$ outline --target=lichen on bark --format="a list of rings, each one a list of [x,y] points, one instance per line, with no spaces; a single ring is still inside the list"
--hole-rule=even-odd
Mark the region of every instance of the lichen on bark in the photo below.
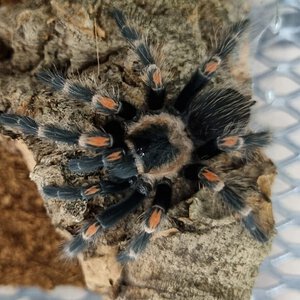
[[[98,82],[106,82],[120,89],[128,101],[139,105],[143,99],[143,86],[134,67],[135,60],[127,57],[130,51],[126,46],[109,14],[110,1],[64,1],[60,0],[44,1],[35,0],[8,4],[0,6],[0,110],[30,116],[43,123],[57,123],[69,129],[75,125],[85,131],[101,123],[102,118],[91,107],[77,104],[56,93],[51,92],[35,79],[35,74],[44,67],[64,68],[70,77],[93,78]],[[88,287],[99,292],[107,298],[136,299],[249,299],[259,265],[270,250],[270,244],[259,244],[243,231],[236,219],[227,214],[223,217],[210,215],[204,207],[210,207],[206,198],[200,193],[196,197],[182,202],[171,210],[169,220],[138,261],[123,267],[116,262],[115,255],[138,229],[136,218],[150,202],[146,201],[143,207],[101,238],[98,246],[81,256],[80,260]],[[114,5],[143,20],[144,27],[150,31],[150,37],[163,44],[166,52],[165,62],[170,70],[169,100],[180,90],[197,64],[203,60],[219,29],[245,16],[249,8],[244,1],[216,0],[211,1],[197,0],[178,1],[160,0],[156,1],[144,0],[115,0]],[[66,169],[66,162],[70,158],[83,152],[77,147],[71,147],[29,137],[23,137],[36,162],[30,178],[40,187],[49,184],[79,185],[87,181],[94,182],[98,180],[96,176],[77,177]],[[96,209],[102,209],[117,200],[100,198],[88,204],[82,201],[64,202],[53,200],[44,203],[53,222],[66,236],[70,232],[74,233],[83,220],[91,217]],[[249,90],[250,84],[238,54],[235,54],[234,61],[240,68],[227,66],[214,81],[215,85],[238,81],[244,90]],[[272,163],[262,155],[260,163],[267,168],[256,177],[259,184],[271,185],[276,171]],[[266,195],[271,196],[267,188]]]

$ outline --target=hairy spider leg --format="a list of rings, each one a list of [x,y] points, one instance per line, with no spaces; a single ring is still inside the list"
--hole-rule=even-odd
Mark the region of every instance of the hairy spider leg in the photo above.
[[[113,162],[120,160],[128,149],[126,143],[124,142],[125,134],[125,130],[120,121],[116,120],[111,120],[103,126],[105,131],[113,137],[113,143],[114,147],[118,147],[118,149],[114,148],[113,149],[103,150],[101,154],[92,157],[84,156],[74,159],[70,159],[68,163],[68,167],[71,172],[78,173],[89,173],[94,172],[102,168],[106,163]]]
[[[128,151],[128,152],[121,148],[113,148],[115,149],[104,150],[101,154],[94,157],[85,157],[77,159],[73,159],[69,161],[68,165],[70,170],[76,173],[89,173],[104,167],[108,172],[108,177],[112,180],[116,182],[121,182],[130,178],[138,175],[138,169],[136,165],[136,161],[133,155]]]
[[[68,200],[74,200],[79,199],[88,200],[93,198],[98,195],[104,195],[121,191],[128,188],[133,185],[136,180],[138,174],[134,159],[131,154],[127,154],[122,148],[113,148],[115,149],[104,150],[103,153],[92,158],[88,157],[69,161],[70,169],[77,172],[88,172],[100,168],[107,169],[110,180],[106,181],[105,180],[89,186],[80,187],[62,186],[46,186],[42,189],[45,195],[51,198],[58,198]]]
[[[196,154],[199,159],[208,159],[219,154],[223,152],[241,151],[243,150],[250,151],[255,149],[264,147],[270,144],[272,140],[272,136],[271,132],[267,131],[262,131],[260,132],[251,133],[243,135],[226,135],[220,136],[213,140],[209,141],[203,145],[195,149],[194,153]]]
[[[118,257],[118,262],[125,263],[129,261],[134,260],[144,251],[148,244],[153,234],[158,231],[161,224],[169,208],[171,202],[172,196],[172,190],[171,183],[165,180],[159,183],[158,183],[154,200],[153,201],[152,206],[145,215],[143,223],[143,227],[142,231],[134,238],[126,250],[120,253]]]
[[[47,186],[43,187],[43,191],[45,195],[49,198],[58,198],[62,200],[69,200],[74,201],[80,199],[84,200],[88,200],[92,199],[96,196],[100,195],[104,196],[111,193],[117,193],[124,190],[128,189],[135,183],[135,178],[131,178],[126,181],[120,182],[117,183],[109,180],[103,180],[97,183],[91,185],[85,186],[74,187],[68,186]]]
[[[185,174],[188,179],[194,179],[198,176],[199,183],[203,186],[209,189],[218,194],[223,201],[227,204],[230,209],[240,215],[242,222],[246,228],[255,239],[262,243],[266,242],[268,241],[268,237],[265,233],[260,227],[255,217],[253,210],[243,199],[243,198],[222,180],[217,174],[207,167],[200,164],[194,164],[189,167]]]
[[[113,119],[108,121],[102,126],[104,130],[112,136],[113,136],[113,146],[122,148],[125,150],[127,150],[127,146],[124,140],[125,138],[125,127],[124,122],[120,122],[122,121],[115,119]]]
[[[251,108],[256,102],[232,89],[228,88],[229,89],[212,90],[202,94],[197,95],[191,104],[185,118],[186,123],[195,145],[194,154],[200,159],[208,159],[223,152],[228,152],[238,150],[252,150],[259,147],[260,148],[270,144],[273,135],[268,131],[264,131],[253,133],[246,133],[245,129],[250,120]]]
[[[222,33],[221,38],[217,45],[212,54],[204,63],[200,65],[192,75],[188,82],[184,87],[175,101],[174,106],[177,111],[181,113],[184,113],[197,93],[203,89],[215,74],[221,65],[224,60],[233,49],[236,45],[240,37],[247,27],[249,23],[248,19],[241,21],[234,24],[228,29]]]
[[[206,143],[216,140],[218,137],[223,136],[225,131],[229,135],[232,131],[236,134],[243,132],[249,122],[251,111],[251,107],[256,103],[249,98],[230,88],[227,89],[211,90],[205,93],[197,95],[189,107],[187,114],[184,120],[192,137],[193,141],[196,146],[202,146]]]
[[[18,115],[1,113],[0,116],[0,124],[9,128],[16,128],[22,131],[24,134],[29,135],[38,135],[39,126],[36,121],[28,117],[24,116],[20,116]]]
[[[137,29],[129,25],[126,18],[120,9],[113,9],[112,15],[123,36],[131,46],[140,60],[144,67],[145,82],[147,89],[146,99],[149,109],[154,110],[160,109],[164,105],[164,101],[166,93],[166,89],[163,81],[161,69],[158,67],[154,57],[151,51],[150,46],[146,39],[139,33]]]
[[[87,173],[94,172],[104,167],[108,168],[110,166],[114,164],[118,161],[122,160],[125,154],[124,150],[120,148],[113,148],[115,149],[111,149],[105,150],[100,154],[93,157],[84,156],[78,159],[73,159],[69,160],[68,165],[68,167],[71,172],[78,173]]]
[[[228,152],[245,149],[249,150],[253,150],[257,148],[261,148],[266,146],[270,144],[272,141],[272,133],[269,131],[262,131],[260,132],[256,132],[250,133],[243,135],[237,135],[218,137],[216,142],[217,148],[224,152]]]
[[[120,159],[107,161],[107,162],[104,166],[108,171],[108,175],[111,180],[115,181],[119,181],[126,180],[129,178],[139,175],[138,170],[136,165],[136,161],[134,157],[131,153],[125,153],[123,157]]]
[[[73,238],[70,242],[65,245],[64,251],[68,257],[75,257],[81,252],[87,248],[91,243],[95,243],[105,228],[106,229],[111,228],[124,218],[130,213],[135,210],[148,195],[150,191],[151,187],[147,184],[141,181],[136,187],[132,194],[126,199],[116,204],[111,206],[98,215],[94,216],[96,220],[89,222],[83,226],[79,234]]]
[[[72,130],[68,130],[52,125],[48,124],[44,125],[39,124],[34,120],[28,117],[21,116],[13,114],[0,114],[0,124],[1,124],[10,128],[15,128],[21,131],[26,135],[32,135],[36,136],[40,138],[45,138],[59,142],[71,144],[77,144],[82,147],[86,148],[90,148],[96,150],[101,150],[112,147],[114,144],[114,140],[119,141],[120,137],[118,136],[115,137],[104,130],[100,130],[82,133],[78,131]]]
[[[89,103],[94,106],[97,111],[104,115],[118,115],[126,120],[130,120],[134,118],[137,114],[137,110],[134,106],[127,102],[121,99],[118,93],[114,92],[110,93],[106,91],[101,92],[97,92],[90,88],[81,84],[73,82],[69,79],[65,78],[63,74],[57,71],[45,70],[37,74],[37,78],[42,82],[46,84],[56,91],[59,91],[73,99],[81,102],[85,102]]]
[[[103,168],[103,157],[101,154],[93,157],[85,156],[81,156],[80,158],[76,159],[70,159],[68,162],[68,168],[71,172],[76,173],[84,173],[82,174],[90,173],[94,172],[102,168]]]

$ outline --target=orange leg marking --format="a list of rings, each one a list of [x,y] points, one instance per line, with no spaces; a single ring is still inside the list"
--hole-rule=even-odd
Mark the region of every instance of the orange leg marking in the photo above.
[[[87,195],[91,195],[95,194],[100,191],[100,188],[97,186],[93,186],[89,188],[84,191],[84,194]]]
[[[202,175],[210,182],[219,182],[220,180],[219,176],[212,172],[206,169],[202,172]]]
[[[218,62],[212,61],[210,62],[208,62],[205,66],[204,72],[207,74],[210,74],[215,73],[218,68],[219,64]]]
[[[84,234],[85,236],[85,238],[89,238],[96,234],[100,226],[101,225],[96,224],[98,223],[94,223],[88,227]]]
[[[153,74],[152,77],[153,82],[155,83],[156,87],[161,87],[162,85],[162,79],[161,72],[159,68],[157,68]]]
[[[152,229],[156,229],[160,223],[162,215],[162,210],[160,209],[155,209],[152,213],[149,220],[149,228]]]
[[[214,56],[205,64],[204,69],[204,73],[208,75],[211,75],[216,72],[218,68],[221,63],[221,61],[220,57],[216,56]]]
[[[106,158],[108,161],[116,161],[120,159],[121,159],[122,155],[122,151],[118,151],[114,152],[108,155]]]
[[[228,137],[222,138],[221,141],[221,145],[227,147],[231,147],[235,146],[238,142],[239,141],[239,137],[237,136],[230,136]]]
[[[98,101],[101,105],[109,110],[117,110],[119,105],[118,104],[115,100],[107,97],[100,97],[98,100]]]
[[[86,140],[86,144],[89,145],[97,147],[102,147],[109,146],[110,144],[110,138],[108,137],[96,136],[94,137],[87,137]]]

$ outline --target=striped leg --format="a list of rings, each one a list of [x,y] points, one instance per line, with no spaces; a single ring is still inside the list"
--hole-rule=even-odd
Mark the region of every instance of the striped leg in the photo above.
[[[245,30],[249,22],[248,20],[246,20],[233,24],[227,31],[223,33],[219,43],[218,43],[216,48],[213,52],[209,59],[198,67],[191,77],[190,79],[181,92],[175,102],[174,107],[182,114],[188,107],[194,97],[199,91],[203,89],[214,75],[221,65],[224,60],[233,49],[236,45],[240,36]]]
[[[150,187],[142,182],[140,186],[139,184],[136,189],[128,198],[121,202],[109,207],[99,215],[95,216],[96,220],[90,222],[84,225],[81,230],[79,234],[75,237],[65,246],[64,251],[68,257],[75,257],[81,252],[86,249],[89,245],[96,242],[98,237],[100,236],[104,229],[108,229],[112,227],[134,210],[136,209],[147,196],[150,191]]]
[[[81,199],[86,201],[91,199],[96,196],[100,195],[104,196],[111,193],[117,193],[124,190],[128,189],[132,186],[135,181],[135,177],[126,181],[116,183],[109,180],[104,180],[92,185],[76,187],[68,186],[47,186],[43,187],[43,191],[45,195],[49,198],[58,198],[62,200],[68,200],[72,201]]]
[[[86,174],[87,173],[91,173],[103,168],[103,155],[97,155],[93,157],[83,156],[77,159],[73,159],[69,160],[68,165],[69,170],[74,173],[82,173]]]
[[[133,156],[122,149],[114,149],[110,150],[106,150],[100,155],[93,157],[84,157],[77,159],[73,159],[69,161],[69,168],[72,172],[79,173],[88,173],[93,172],[101,168],[106,169],[110,178],[114,181],[121,179],[121,181],[138,175],[138,171],[135,160]]]
[[[207,167],[201,167],[198,173],[199,182],[208,188],[219,194],[221,198],[232,210],[240,215],[243,223],[245,227],[256,240],[263,243],[269,240],[267,236],[260,227],[258,223],[256,222],[254,213],[251,207],[245,203],[244,199],[239,195],[229,186],[216,174]]]
[[[202,165],[198,164],[191,164],[185,168],[184,172],[184,176],[188,179],[192,180],[196,180],[203,186],[213,191],[218,194],[223,201],[227,204],[230,209],[240,215],[242,222],[246,228],[255,239],[262,243],[266,242],[268,241],[268,237],[265,233],[260,227],[256,220],[254,213],[251,207],[245,203],[244,199],[221,179],[218,175],[208,168]]]
[[[88,87],[84,86],[81,84],[72,82],[71,80],[67,79],[60,73],[56,71],[45,70],[41,72],[37,75],[38,79],[49,86],[55,91],[59,91],[68,96],[72,99],[83,102],[89,103],[94,106],[96,110],[105,115],[118,115],[127,120],[131,120],[138,113],[135,107],[129,103],[119,98],[119,94],[114,91],[110,93],[106,91],[97,92]]]
[[[124,150],[119,148],[115,148],[113,149],[105,150],[99,155],[97,155],[93,157],[84,156],[80,158],[76,159],[71,159],[68,163],[68,167],[71,172],[78,173],[89,173],[94,172],[104,167],[104,168],[108,169],[116,164],[121,162],[124,158],[125,154]]]
[[[155,196],[152,207],[148,211],[145,216],[143,227],[143,231],[134,238],[127,249],[118,256],[118,260],[122,263],[125,263],[131,260],[135,260],[144,250],[149,242],[152,235],[159,230],[160,225],[163,219],[166,214],[171,202],[172,192],[171,186],[169,182],[163,182],[158,184]]]
[[[150,46],[146,39],[137,31],[137,29],[130,25],[127,20],[123,13],[119,9],[115,9],[111,12],[123,36],[128,42],[131,46],[140,60],[144,67],[144,74],[143,78],[145,83],[147,87],[147,101],[149,109],[156,110],[162,108],[164,102],[166,91],[165,86],[163,82],[161,69],[158,67],[154,57],[151,51]]]
[[[245,128],[249,122],[251,111],[251,107],[256,103],[253,100],[230,88],[227,89],[211,90],[205,93],[202,93],[196,96],[189,108],[185,120],[189,130],[194,139],[196,144],[203,144],[208,141],[213,140],[229,132],[239,132]]]
[[[109,148],[114,144],[114,137],[117,142],[120,136],[115,137],[102,130],[95,131],[84,133],[77,131],[73,131],[60,128],[53,125],[41,125],[32,119],[28,117],[11,114],[6,114],[2,113],[4,114],[0,114],[0,124],[1,124],[10,128],[15,128],[27,135],[34,135],[41,138],[45,138],[59,142],[71,144],[77,144],[82,147],[87,148],[98,150]]]
[[[261,132],[251,133],[243,135],[235,135],[221,136],[216,139],[211,140],[206,143],[202,146],[198,147],[195,151],[195,153],[199,159],[208,159],[223,152],[239,151],[244,150],[252,150],[256,148],[261,148],[266,146],[270,144],[272,139],[271,133],[267,131],[263,131]]]

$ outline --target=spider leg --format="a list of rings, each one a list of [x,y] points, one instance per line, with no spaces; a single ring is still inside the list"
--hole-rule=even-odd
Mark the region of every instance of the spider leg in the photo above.
[[[135,178],[125,181],[116,183],[109,180],[103,180],[95,184],[87,186],[74,187],[70,186],[47,186],[43,187],[43,191],[46,196],[50,198],[58,198],[64,200],[70,200],[72,201],[80,199],[85,200],[89,200],[93,198],[98,195],[102,195],[103,196],[112,193],[117,193],[124,190],[130,188],[135,180]]]
[[[82,102],[90,103],[93,107],[102,114],[107,115],[118,115],[126,120],[130,120],[136,116],[137,112],[136,108],[129,103],[121,99],[118,93],[114,92],[110,93],[106,91],[101,92],[97,92],[90,88],[78,83],[75,83],[68,79],[64,77],[62,73],[55,71],[46,70],[37,74],[37,78],[44,83],[51,87],[54,91],[59,91],[68,96],[72,99]]]
[[[122,149],[112,149],[103,151],[103,153],[92,158],[88,157],[81,159],[70,160],[69,165],[70,169],[74,171],[84,172],[89,172],[98,168],[103,167],[108,171],[110,180],[105,180],[93,185],[81,187],[61,186],[46,186],[42,189],[45,195],[51,198],[58,198],[68,200],[75,200],[79,199],[88,200],[93,198],[98,195],[104,195],[121,191],[130,187],[136,180],[138,174],[134,159],[132,155],[128,154]]]
[[[215,173],[207,167],[200,164],[193,164],[186,167],[184,171],[184,175],[187,179],[194,180],[198,180],[201,185],[213,191],[218,194],[223,201],[227,204],[229,208],[240,216],[243,223],[245,227],[255,239],[262,243],[266,242],[268,241],[268,237],[262,229],[258,223],[255,217],[253,210],[244,200],[244,199],[227,184]]]
[[[127,154],[123,149],[117,148],[116,149],[106,150],[100,155],[91,158],[87,157],[80,159],[69,160],[69,167],[71,171],[80,172],[88,172],[103,167],[109,172],[110,181],[102,181],[97,184],[86,187],[73,187],[67,186],[65,187],[47,186],[43,188],[44,193],[49,197],[56,197],[61,199],[72,200],[81,199],[88,200],[99,194],[102,195],[113,192],[118,192],[128,188],[133,184],[134,180],[138,174],[134,159],[131,154]]]
[[[172,195],[172,191],[171,184],[165,181],[160,183],[157,185],[156,194],[151,208],[147,212],[144,219],[143,226],[143,230],[135,237],[126,250],[119,254],[118,259],[121,263],[125,263],[129,261],[134,260],[144,251],[148,244],[153,234],[158,230],[163,219],[166,214],[171,202]]]
[[[103,155],[97,155],[93,157],[83,156],[81,158],[75,159],[70,159],[68,162],[68,168],[71,172],[76,173],[91,173],[103,168]]]
[[[157,65],[157,63],[151,51],[150,46],[146,39],[138,32],[136,28],[128,24],[127,20],[123,13],[119,9],[115,9],[112,11],[112,15],[121,32],[122,36],[126,39],[133,49],[140,60],[144,67],[145,82],[147,89],[147,93],[146,98],[148,105],[149,109],[156,110],[162,108],[166,92],[165,86],[163,82],[161,70]]]
[[[120,159],[115,160],[111,159],[106,161],[106,164],[104,164],[104,167],[108,170],[109,178],[113,180],[117,179],[127,179],[138,175],[138,168],[136,164],[136,161],[134,157],[131,153],[125,153],[125,155]]]
[[[89,157],[85,156],[78,159],[73,159],[69,160],[68,165],[69,170],[75,173],[86,173],[93,172],[101,168],[107,169],[111,173],[109,174],[111,177],[124,178],[128,178],[137,175],[137,173],[134,160],[130,154],[127,154],[125,150],[121,148],[116,148],[112,149],[105,150],[99,155],[93,157]],[[122,169],[124,173],[122,176]]]
[[[195,95],[206,86],[206,85],[215,74],[228,54],[233,50],[237,43],[239,38],[245,30],[249,24],[249,20],[244,20],[234,24],[221,35],[221,38],[216,47],[209,58],[205,62],[199,66],[193,74],[188,82],[180,93],[175,102],[174,107],[182,114],[188,107]]]
[[[232,136],[220,137],[217,140],[217,147],[221,150],[225,152],[229,152],[238,150],[246,148],[247,149],[251,149],[264,147],[270,144],[272,140],[272,136],[271,132],[267,131],[262,131],[260,132],[256,132],[243,135],[236,135]]]
[[[125,127],[124,123],[119,120],[115,119],[111,120],[110,120],[107,122],[102,126],[105,132],[109,133],[113,138],[113,143],[114,147],[119,147],[125,149],[127,149],[127,146],[125,142],[124,143],[125,135]]]
[[[215,192],[219,193],[224,202],[228,204],[231,209],[239,214],[245,227],[250,233],[254,238],[263,243],[269,241],[267,236],[260,227],[255,218],[252,208],[246,204],[244,200],[229,186],[221,180],[219,176],[207,168],[205,167],[199,171],[198,175],[200,183],[209,188],[214,190]]]
[[[241,135],[233,135],[221,136],[216,139],[211,140],[207,142],[203,145],[195,149],[194,153],[196,154],[199,159],[208,159],[223,152],[239,151],[244,150],[251,150],[264,147],[270,144],[272,140],[272,134],[268,131],[261,131],[263,132],[258,132]]]
[[[45,138],[59,142],[70,144],[77,144],[82,147],[91,149],[100,150],[112,147],[113,145],[117,145],[121,143],[122,135],[119,133],[111,134],[107,133],[104,129],[100,130],[83,133],[73,130],[67,130],[50,124],[46,125],[40,125],[34,120],[28,117],[11,114],[0,114],[0,124],[1,124],[10,128],[15,128],[27,135],[33,135],[41,138]]]
[[[25,116],[21,116],[10,114],[1,113],[0,116],[0,124],[11,128],[17,128],[21,130],[24,134],[29,135],[37,135],[38,133],[39,126],[34,120],[30,118]]]
[[[144,182],[140,182],[136,187],[133,193],[126,199],[116,204],[111,206],[105,210],[100,214],[95,216],[95,220],[88,223],[83,226],[79,234],[70,241],[65,247],[65,253],[70,257],[74,257],[84,250],[88,247],[90,243],[95,243],[97,239],[105,229],[111,228],[135,209],[136,209],[147,196],[150,191],[151,187]]]
[[[195,144],[202,145],[211,140],[215,140],[220,136],[224,135],[224,132],[242,132],[249,122],[251,110],[251,106],[253,106],[255,102],[244,96],[238,92],[230,88],[225,89],[213,90],[206,93],[197,95],[193,102],[191,104],[185,118],[185,121],[194,141]]]

